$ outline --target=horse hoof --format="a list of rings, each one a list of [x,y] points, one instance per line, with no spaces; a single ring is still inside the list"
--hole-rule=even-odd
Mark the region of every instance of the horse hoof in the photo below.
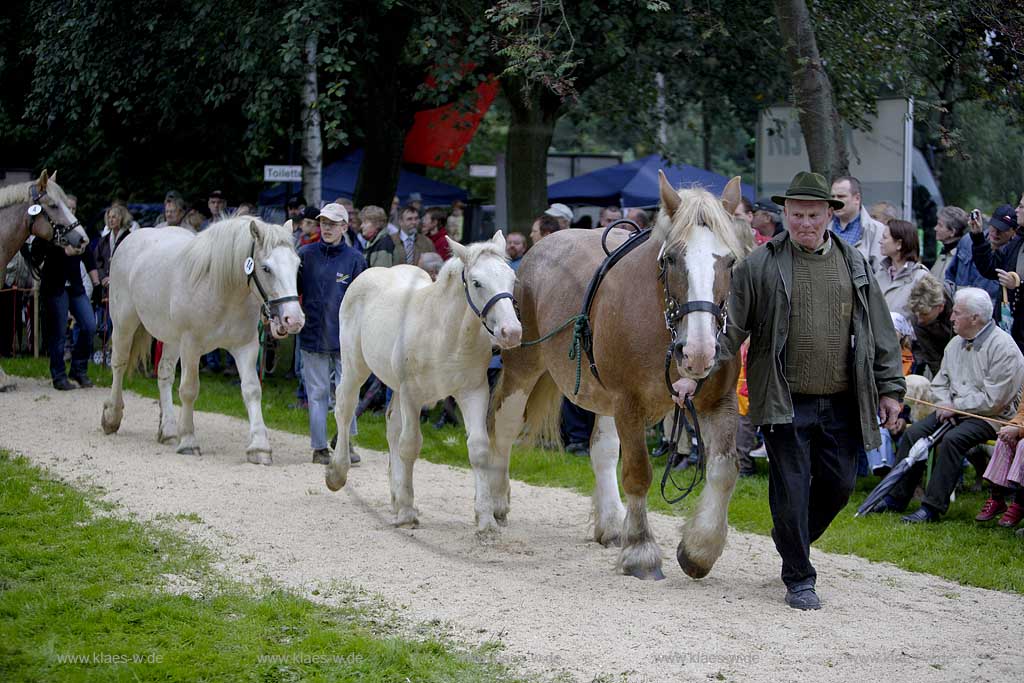
[[[199,457],[201,456],[201,452],[199,446],[193,446],[189,447],[188,446],[184,447],[180,447],[175,451],[179,454],[185,455],[189,455]]]
[[[651,569],[642,569],[638,567],[624,571],[625,574],[641,580],[649,580],[658,581],[663,580],[666,578],[661,568],[659,567],[655,567]]]
[[[268,466],[272,465],[272,454],[267,451],[249,451],[247,454],[247,461],[250,463]]]
[[[104,408],[101,415],[101,425],[104,433],[108,435],[117,432],[120,426],[121,420],[121,416],[114,417],[110,414],[114,411],[105,407]]]
[[[178,435],[174,433],[167,433],[160,431],[162,432],[158,432],[157,441],[162,444],[172,443],[178,440]]]
[[[691,560],[685,549],[684,543],[682,540],[677,547],[677,561],[684,572],[693,579],[703,579],[709,572],[711,567],[705,567]]]
[[[344,475],[337,472],[329,466],[326,468],[325,481],[326,485],[330,491],[336,492],[345,486],[347,479],[347,475]]]
[[[0,385],[0,393],[4,393],[12,391],[16,389],[16,384],[12,383],[4,383]]]
[[[494,517],[496,522],[499,527],[507,527],[509,523],[507,513],[503,514],[495,513]]]
[[[605,547],[616,547],[620,546],[620,535],[619,533],[607,531],[601,534],[595,534],[595,541]]]
[[[399,528],[419,528],[418,512],[414,509],[407,509],[399,512],[396,517],[395,526]]]

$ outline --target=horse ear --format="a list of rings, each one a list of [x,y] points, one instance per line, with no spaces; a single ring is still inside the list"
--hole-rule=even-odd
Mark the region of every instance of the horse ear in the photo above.
[[[466,261],[468,254],[468,248],[446,235],[447,242],[453,254],[455,255],[464,262]]]
[[[288,219],[284,224],[283,227],[290,233],[294,232],[294,229],[292,219]]]
[[[659,169],[659,189],[661,201],[664,208],[669,215],[673,215],[679,207],[681,202],[678,193],[672,187],[663,171]]]
[[[500,247],[503,252],[506,246],[506,240],[502,232],[499,228],[495,233],[491,240],[491,242]]]
[[[254,240],[260,241],[261,237],[261,231],[259,227],[255,221],[250,221],[250,232]]]
[[[727,184],[722,194],[721,199],[724,208],[731,215],[740,204],[741,196],[741,180],[740,176],[734,176]]]
[[[41,174],[37,182],[37,185],[40,192],[45,192],[49,179],[49,177],[46,168],[41,173]]]
[[[49,177],[49,182],[51,182],[56,183],[57,171],[56,169]]]

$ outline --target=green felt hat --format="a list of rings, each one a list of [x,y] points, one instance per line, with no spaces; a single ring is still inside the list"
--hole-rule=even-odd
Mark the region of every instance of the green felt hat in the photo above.
[[[831,198],[830,187],[822,174],[811,172],[799,172],[793,179],[785,195],[772,195],[771,200],[780,205],[784,205],[787,199],[814,201],[825,201],[836,210],[844,208],[844,202]]]

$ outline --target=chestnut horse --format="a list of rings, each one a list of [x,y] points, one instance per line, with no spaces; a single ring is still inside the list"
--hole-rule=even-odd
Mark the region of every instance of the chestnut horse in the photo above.
[[[56,171],[51,178],[45,169],[37,180],[11,185],[0,189],[0,276],[30,235],[49,241],[56,239],[58,243],[78,246],[88,240],[88,236],[68,207],[67,196],[56,182]],[[0,367],[0,392],[14,387]]]
[[[666,354],[672,344],[671,379],[705,380],[694,398],[707,455],[707,480],[694,514],[687,520],[676,556],[685,572],[696,579],[705,576],[722,552],[726,538],[728,505],[738,473],[734,441],[738,422],[735,390],[739,369],[738,358],[716,367],[715,361],[733,265],[754,247],[749,228],[731,218],[740,197],[739,177],[729,182],[720,200],[703,189],[674,190],[660,174],[661,205],[651,237],[611,268],[598,290],[590,312],[594,356],[600,380],[583,366],[578,394],[573,394],[578,368],[566,353],[573,334],[568,328],[542,344],[503,351],[503,371],[489,411],[492,443],[492,497],[496,523],[505,523],[509,501],[508,466],[512,444],[524,428],[533,439],[551,434],[557,423],[562,395],[597,415],[589,449],[596,482],[593,498],[594,539],[605,545],[620,543],[619,567],[623,573],[645,579],[663,579],[661,551],[647,523],[646,498],[652,479],[652,468],[645,441],[645,427],[663,418],[674,407],[666,382]],[[605,257],[599,230],[565,230],[552,234],[527,253],[518,270],[516,287],[525,339],[537,339],[579,313],[590,279]],[[622,506],[615,472],[621,444],[622,480],[628,505]]]

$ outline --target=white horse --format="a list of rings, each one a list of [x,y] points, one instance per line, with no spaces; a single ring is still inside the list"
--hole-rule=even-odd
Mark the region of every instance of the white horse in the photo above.
[[[241,389],[251,425],[247,461],[270,466],[272,453],[261,411],[261,389],[256,364],[259,348],[257,325],[262,311],[270,320],[272,332],[276,338],[300,332],[305,318],[298,303],[296,274],[300,263],[288,230],[247,216],[220,221],[198,235],[178,227],[140,230],[128,236],[118,248],[112,260],[110,276],[110,312],[113,328],[111,361],[113,376],[111,395],[104,405],[101,423],[106,434],[118,431],[123,415],[122,383],[126,372],[148,356],[151,336],[164,342],[157,375],[160,394],[160,421],[156,439],[164,443],[179,438],[177,453],[201,455],[193,425],[193,406],[199,390],[198,364],[202,354],[223,347],[234,355],[241,380]],[[182,405],[180,430],[175,420],[172,387],[179,355],[183,364],[179,393]]]
[[[389,467],[392,506],[398,526],[417,526],[418,513],[413,503],[412,469],[422,446],[419,418],[421,407],[453,395],[462,411],[467,431],[469,455],[476,482],[476,517],[479,531],[491,530],[504,521],[508,510],[508,486],[489,469],[489,441],[486,422],[489,398],[487,371],[493,344],[510,349],[520,343],[522,329],[511,297],[516,275],[506,261],[504,236],[499,231],[490,241],[464,246],[449,239],[454,256],[446,262],[434,283],[422,269],[406,265],[369,269],[357,277],[347,292],[339,312],[342,371],[336,394],[336,416],[339,438],[326,472],[326,484],[333,492],[345,485],[350,464],[348,427],[358,400],[358,389],[371,372],[394,391],[387,414],[387,436],[390,454]]]

